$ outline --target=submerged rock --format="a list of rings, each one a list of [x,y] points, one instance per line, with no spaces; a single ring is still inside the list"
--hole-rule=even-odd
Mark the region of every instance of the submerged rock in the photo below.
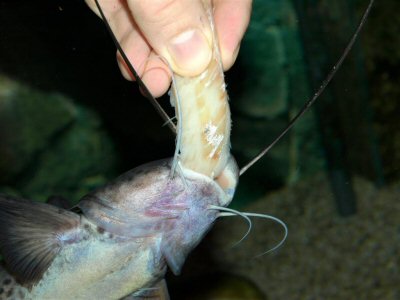
[[[116,157],[112,142],[102,127],[101,122],[97,115],[66,97],[57,93],[46,93],[36,90],[0,75],[0,185],[4,192],[14,190],[21,195],[33,199],[44,200],[52,194],[61,195],[76,200],[90,189],[105,182],[106,178],[113,173]]]

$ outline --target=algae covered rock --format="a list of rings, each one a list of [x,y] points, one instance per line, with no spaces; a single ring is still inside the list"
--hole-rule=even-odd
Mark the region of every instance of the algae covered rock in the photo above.
[[[308,96],[306,72],[298,26],[296,13],[291,1],[270,1],[256,0],[253,4],[252,17],[241,47],[240,55],[237,63],[241,65],[243,73],[238,84],[245,88],[243,95],[237,100],[235,105],[243,112],[251,116],[272,119],[286,113],[292,101],[301,101]]]
[[[72,123],[76,112],[71,103],[61,96],[56,94],[48,95],[35,91],[16,82],[6,77],[0,76],[0,137],[0,182],[12,182],[35,157],[40,152],[48,146],[48,142],[61,131]]]
[[[232,110],[236,114],[233,118],[232,147],[235,155],[241,165],[249,161],[282,132],[289,122],[301,108],[310,95],[308,78],[297,14],[292,2],[288,0],[282,1],[275,0],[271,1],[255,0],[253,4],[252,17],[241,47],[238,59],[233,71],[234,82],[230,85]],[[295,126],[271,151],[266,158],[258,162],[249,173],[253,182],[258,182],[262,188],[275,188],[282,185],[296,182],[301,176],[310,176],[324,167],[324,158],[319,137],[314,113],[308,112]]]
[[[116,159],[115,154],[111,140],[101,126],[101,121],[94,113],[59,94],[41,92],[2,76],[0,80],[0,183],[2,192],[16,191],[22,196],[34,199],[45,200],[48,196],[56,194],[76,200],[91,188],[105,182],[106,178],[112,174]]]

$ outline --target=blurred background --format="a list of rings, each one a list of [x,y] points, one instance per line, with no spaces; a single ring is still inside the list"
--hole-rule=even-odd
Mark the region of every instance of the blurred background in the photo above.
[[[400,104],[399,100],[400,20],[394,14],[400,7],[398,0],[377,1],[357,43],[337,75],[312,109],[273,150],[242,177],[232,207],[240,210],[271,214],[284,220],[289,228],[289,239],[279,250],[258,258],[253,257],[273,247],[282,237],[282,228],[272,222],[255,220],[252,234],[240,246],[230,247],[246,230],[245,221],[229,218],[218,221],[214,229],[189,258],[180,277],[168,276],[172,299],[343,299],[400,299]],[[61,196],[75,203],[86,193],[139,164],[174,155],[174,138],[148,102],[140,94],[136,85],[122,79],[115,60],[115,48],[102,23],[80,0],[9,1],[0,0],[0,192],[42,201],[51,196]],[[232,150],[241,167],[252,158],[280,132],[310,96],[314,94],[347,45],[368,3],[364,0],[254,0],[252,19],[237,61],[226,77],[233,115]],[[169,102],[165,96],[160,101],[168,110]]]

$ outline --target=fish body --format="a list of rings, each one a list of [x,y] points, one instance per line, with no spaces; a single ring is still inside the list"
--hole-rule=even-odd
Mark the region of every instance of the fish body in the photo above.
[[[180,175],[170,176],[172,159],[165,159],[140,166],[122,175],[105,186],[83,197],[78,205],[80,212],[69,211],[47,204],[20,200],[0,195],[0,248],[4,256],[9,273],[3,272],[3,285],[7,278],[8,287],[4,297],[12,299],[120,299],[145,287],[151,287],[163,278],[168,265],[175,274],[179,273],[187,256],[211,227],[218,216],[218,212],[210,207],[214,205],[223,206],[229,205],[233,195],[231,187],[225,191],[218,183],[206,176],[189,170],[182,169]],[[232,157],[223,172],[227,182],[238,177],[238,169]]]
[[[75,241],[67,241],[61,247],[48,268],[44,270],[42,277],[37,281],[24,281],[24,271],[20,270],[14,271],[23,277],[16,276],[19,283],[14,282],[11,293],[7,292],[8,299],[87,299],[118,299],[135,291],[138,286],[146,286],[153,278],[146,261],[157,261],[156,257],[151,257],[152,253],[143,239],[121,240],[117,237],[113,239],[106,231],[99,231],[97,226],[81,215],[75,229],[78,239]],[[31,263],[36,265],[37,271],[43,270],[38,257],[32,257]],[[157,243],[157,237],[147,239],[148,243]],[[158,270],[154,267],[154,274],[161,275],[165,270]],[[11,276],[4,274],[5,279]],[[135,276],[141,273],[145,276]],[[14,255],[20,255],[17,251]],[[12,271],[16,270],[11,267]]]

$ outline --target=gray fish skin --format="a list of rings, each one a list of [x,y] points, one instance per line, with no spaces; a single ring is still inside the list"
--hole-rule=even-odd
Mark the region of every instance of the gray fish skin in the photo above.
[[[149,248],[149,244],[157,245],[157,238],[126,240],[121,240],[117,237],[113,237],[107,232],[99,230],[97,226],[83,217],[80,229],[85,236],[85,240],[63,247],[39,282],[30,289],[17,284],[14,287],[14,291],[10,295],[12,299],[119,299],[129,294],[139,286],[144,286],[165,272],[165,266],[153,264],[150,269],[148,262],[161,260],[159,256]],[[135,276],[140,273],[146,276]]]
[[[143,165],[124,174],[109,184],[84,197],[78,205],[83,214],[69,212],[44,204],[34,206],[30,203],[22,202],[22,212],[18,212],[14,200],[0,197],[0,226],[7,225],[8,230],[0,230],[0,250],[8,254],[5,259],[10,274],[16,274],[7,288],[3,285],[3,293],[0,297],[8,296],[4,299],[119,299],[145,288],[153,286],[164,277],[168,265],[175,274],[179,274],[186,257],[211,227],[219,214],[216,210],[210,209],[210,205],[228,206],[233,196],[232,188],[225,190],[214,181],[207,177],[189,170],[176,170],[175,175],[171,177],[171,158]],[[232,158],[225,170],[237,180],[237,166]],[[0,284],[12,276],[4,272],[0,274]],[[46,241],[41,244],[30,241],[31,236],[38,236],[40,241]],[[7,251],[11,242],[16,251]],[[35,216],[27,212],[30,204]],[[47,267],[42,267],[47,258],[50,262]],[[44,259],[40,253],[49,253]],[[49,247],[53,247],[56,251],[47,251]],[[22,284],[16,283],[14,278],[18,279]],[[39,257],[27,253],[37,253]]]

